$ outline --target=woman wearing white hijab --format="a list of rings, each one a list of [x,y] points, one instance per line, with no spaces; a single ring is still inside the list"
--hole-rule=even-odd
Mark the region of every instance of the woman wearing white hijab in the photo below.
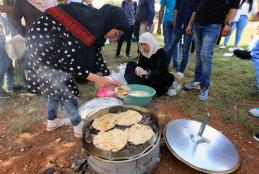
[[[174,76],[170,73],[168,71],[166,55],[164,49],[160,47],[158,42],[155,39],[151,33],[147,32],[141,35],[139,39],[139,45],[140,51],[138,63],[131,61],[127,63],[125,74],[125,79],[128,84],[141,84],[153,87],[156,91],[158,96],[165,94],[167,91],[170,96],[170,90],[174,80]]]

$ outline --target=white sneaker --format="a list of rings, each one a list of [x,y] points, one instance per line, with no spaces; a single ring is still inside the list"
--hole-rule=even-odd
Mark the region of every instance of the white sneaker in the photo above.
[[[225,45],[222,45],[218,48],[223,49],[227,48],[226,47]]]
[[[177,71],[176,76],[181,79],[182,78],[184,77],[184,74],[180,72],[178,72]]]
[[[55,118],[57,119],[52,120],[48,120],[47,125],[47,131],[53,131],[58,128],[63,126],[67,126],[72,125],[71,120],[69,118],[61,119]]]
[[[249,112],[252,116],[259,118],[259,108],[252,108],[254,109],[250,109]]]
[[[177,92],[176,94],[176,89],[168,89],[167,94],[169,96],[176,96]]]
[[[83,121],[82,121],[76,126],[74,126],[74,136],[78,138],[82,138],[83,134]]]

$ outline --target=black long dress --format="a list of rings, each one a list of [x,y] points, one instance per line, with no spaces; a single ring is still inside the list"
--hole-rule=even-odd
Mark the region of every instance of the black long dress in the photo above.
[[[128,84],[141,84],[149,86],[155,89],[157,94],[159,96],[164,94],[172,84],[174,80],[174,78],[173,74],[169,73],[168,70],[167,65],[166,54],[163,48],[160,48],[158,51],[149,58],[144,57],[140,52],[138,63],[130,61],[127,64],[124,77]],[[140,77],[135,74],[135,69],[137,66],[141,67],[146,70],[148,71],[148,75]]]
[[[128,26],[127,19],[123,11],[117,7],[107,5],[101,9],[108,14],[114,13],[108,17],[116,15],[120,15],[116,22],[116,23],[106,22],[103,26],[100,24],[103,28],[99,29],[95,29],[93,24],[95,21],[82,22],[83,19],[101,17],[96,9],[78,4],[79,3],[72,3],[69,5],[63,5],[51,8],[33,24],[26,36],[26,48],[29,55],[28,64],[29,68],[28,73],[28,88],[30,92],[62,100],[67,100],[76,97],[79,93],[78,89],[74,81],[74,78],[79,78],[86,79],[90,72],[92,73],[101,72],[105,75],[109,75],[110,73],[102,56],[101,51],[101,47],[104,43],[103,34],[113,28],[117,28],[123,30],[123,25]],[[84,18],[84,12],[86,13],[86,17]],[[80,15],[77,14],[79,10]]]

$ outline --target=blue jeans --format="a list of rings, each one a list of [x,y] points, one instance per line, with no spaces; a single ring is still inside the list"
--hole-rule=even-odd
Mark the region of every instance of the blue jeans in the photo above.
[[[164,43],[164,48],[167,55],[168,61],[168,67],[169,65],[172,57],[173,59],[173,66],[177,68],[179,65],[178,66],[179,52],[179,45],[178,43],[176,47],[174,48],[176,49],[171,50],[170,54],[169,52],[170,48],[170,44],[172,41],[173,25],[173,23],[168,21],[164,21],[163,23],[163,27]]]
[[[253,62],[256,73],[257,87],[259,87],[259,55],[258,57],[254,56],[251,57]]]
[[[175,64],[177,69],[177,72],[179,72],[183,73],[188,63],[188,61],[190,50],[191,45],[193,37],[191,36],[193,35],[185,34],[185,30],[182,28],[174,28],[172,34],[171,39],[172,37],[172,39],[169,45],[169,52],[168,56],[171,57],[173,52],[179,43],[182,38],[183,35],[184,37],[184,41],[182,49],[182,57],[180,65],[180,67],[177,59]]]
[[[78,125],[81,121],[81,118],[79,114],[78,107],[77,99],[70,99],[67,101],[62,102],[58,99],[53,98],[49,97],[48,100],[48,120],[53,120],[57,118],[57,114],[59,106],[59,105],[63,103],[64,105],[65,110],[69,117],[70,117],[72,125],[74,126]]]
[[[244,31],[244,29],[246,26],[248,22],[248,16],[244,15],[241,15],[238,21],[233,23],[232,29],[230,34],[229,35],[225,37],[224,42],[225,47],[230,39],[231,35],[236,28],[236,34],[235,39],[234,46],[238,46],[239,43],[241,39],[243,31]]]
[[[196,25],[196,23],[193,27],[193,34],[196,50],[196,63],[195,76],[195,80],[201,82],[201,88],[209,88],[212,68],[212,60],[213,50],[216,44],[218,38],[220,34],[221,26],[221,24],[201,25]]]
[[[8,56],[4,47],[4,42],[0,41],[0,95],[3,95],[3,89],[2,89],[4,77],[6,78],[7,82],[7,87],[9,91],[14,85],[14,78],[12,62],[10,58]]]

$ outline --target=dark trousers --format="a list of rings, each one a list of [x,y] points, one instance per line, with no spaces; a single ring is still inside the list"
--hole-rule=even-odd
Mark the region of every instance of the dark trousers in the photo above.
[[[137,43],[139,40],[139,34],[140,26],[140,22],[139,21],[135,21],[134,28],[134,36],[136,40]]]
[[[233,52],[235,56],[236,56],[242,59],[251,59],[251,55],[249,54],[252,53],[246,50],[242,50],[236,49],[237,50],[233,50],[235,51]]]
[[[134,30],[134,26],[132,24],[130,27],[130,30],[126,32],[119,38],[116,52],[116,56],[119,56],[120,54],[121,48],[124,41],[128,42],[127,43],[126,48],[126,54],[129,55],[130,53],[131,44],[132,36]]]
[[[192,40],[191,49],[191,53],[194,53],[195,51],[195,45],[194,40]]]
[[[134,36],[136,40],[137,44],[137,53],[139,53],[139,43],[138,45],[139,37],[140,23],[139,21],[135,21],[134,32]]]

